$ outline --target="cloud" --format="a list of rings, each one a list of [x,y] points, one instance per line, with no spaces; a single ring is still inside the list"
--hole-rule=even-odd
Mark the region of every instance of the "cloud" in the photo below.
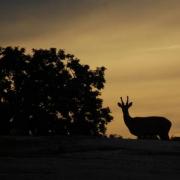
[[[7,45],[5,44],[26,41],[30,41],[33,39],[41,37],[42,39],[46,36],[52,37],[56,34],[77,30],[76,35],[82,35],[88,31],[88,33],[94,35],[93,32],[100,30],[99,34],[104,33],[107,37],[104,36],[104,39],[118,33],[122,35],[120,38],[133,35],[138,33],[141,35],[143,31],[152,30],[159,25],[160,27],[164,23],[166,29],[168,26],[167,22],[163,19],[173,14],[171,18],[169,18],[168,23],[175,19],[180,19],[175,17],[173,11],[178,13],[177,8],[180,3],[176,0],[169,1],[167,0],[159,0],[155,1],[149,0],[110,0],[58,0],[33,0],[29,1],[19,0],[0,0],[0,15],[1,19],[0,23],[1,25],[0,44]],[[116,32],[107,31],[112,28]],[[86,27],[85,32],[81,33],[84,27]]]
[[[156,51],[165,51],[178,50],[180,49],[180,44],[175,44],[177,45],[171,45],[162,47],[158,47],[148,48],[143,51],[145,51],[149,52]]]
[[[71,0],[35,0],[27,1],[21,0],[0,0],[0,15],[1,19],[0,23],[1,27],[0,40],[0,44],[6,44],[22,40],[26,41],[32,38],[36,38],[40,36],[47,35],[51,35],[56,32],[66,30],[71,27],[72,28],[75,21],[78,21],[78,19],[92,11],[96,6],[100,6],[105,2],[100,0],[99,2],[94,0],[88,1],[90,0],[75,0],[77,1]]]

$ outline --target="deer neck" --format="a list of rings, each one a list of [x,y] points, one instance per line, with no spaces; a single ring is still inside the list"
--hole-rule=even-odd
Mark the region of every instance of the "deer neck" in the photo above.
[[[123,116],[125,124],[128,126],[130,125],[132,121],[131,122],[132,118],[130,115],[128,110],[124,111],[123,112]]]

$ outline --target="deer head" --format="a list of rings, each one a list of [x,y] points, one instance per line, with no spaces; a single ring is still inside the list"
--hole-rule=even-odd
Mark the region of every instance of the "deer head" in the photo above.
[[[118,106],[121,108],[124,113],[129,111],[127,110],[132,106],[132,102],[129,102],[129,98],[127,95],[127,99],[125,104],[122,98],[123,97],[120,97],[121,101],[122,102],[118,102]]]

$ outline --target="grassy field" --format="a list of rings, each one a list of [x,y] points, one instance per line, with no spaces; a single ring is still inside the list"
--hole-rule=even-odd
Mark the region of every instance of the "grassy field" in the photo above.
[[[141,140],[113,139],[89,137],[69,137],[58,136],[54,137],[0,137],[0,180],[10,180],[14,179],[23,180],[70,180],[68,179],[77,180],[121,180],[151,179],[155,180],[157,179],[170,180],[168,179],[176,180],[180,180],[180,141]]]

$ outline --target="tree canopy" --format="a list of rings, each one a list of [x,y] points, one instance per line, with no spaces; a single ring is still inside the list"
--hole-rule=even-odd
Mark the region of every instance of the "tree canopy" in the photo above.
[[[65,53],[65,50],[58,50],[54,48],[48,49],[33,49],[31,53],[27,54],[24,48],[14,47],[6,47],[4,48],[0,48],[0,134],[17,134],[24,135],[31,134],[36,135],[59,134],[71,135],[75,134],[96,135],[105,134],[106,130],[106,125],[113,120],[109,107],[103,107],[103,101],[100,97],[101,91],[104,87],[105,81],[104,75],[105,71],[105,67],[99,67],[94,70],[90,69],[89,65],[83,65],[74,55]]]

